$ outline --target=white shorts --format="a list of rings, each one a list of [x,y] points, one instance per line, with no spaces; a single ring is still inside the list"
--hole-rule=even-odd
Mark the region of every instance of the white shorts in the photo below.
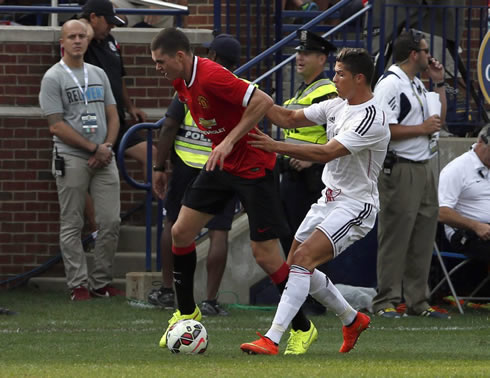
[[[377,214],[377,210],[375,206],[352,199],[344,197],[341,198],[337,197],[332,201],[326,201],[323,195],[316,203],[312,205],[308,213],[296,232],[295,239],[301,243],[307,239],[316,228],[321,231],[329,238],[334,248],[334,258],[356,241],[362,239],[374,226]]]

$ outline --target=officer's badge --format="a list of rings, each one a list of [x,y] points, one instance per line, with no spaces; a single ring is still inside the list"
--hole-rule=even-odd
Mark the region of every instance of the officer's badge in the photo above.
[[[308,31],[306,30],[302,30],[300,36],[300,40],[302,43],[306,43],[307,39]]]

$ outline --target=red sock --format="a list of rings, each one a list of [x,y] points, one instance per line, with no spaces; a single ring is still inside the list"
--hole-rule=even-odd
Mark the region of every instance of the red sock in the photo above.
[[[191,245],[184,247],[177,247],[173,245],[172,246],[172,251],[174,255],[185,255],[190,253],[196,249],[195,244],[196,243],[192,243]]]
[[[277,271],[269,275],[269,276],[275,285],[279,284],[286,281],[288,276],[290,267],[289,266],[286,262],[284,262]]]

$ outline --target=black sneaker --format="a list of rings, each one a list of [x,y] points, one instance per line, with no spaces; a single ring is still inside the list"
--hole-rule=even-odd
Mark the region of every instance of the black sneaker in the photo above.
[[[216,300],[206,300],[201,303],[200,307],[202,315],[213,316],[228,316],[229,314],[226,310],[222,308]]]
[[[175,309],[175,295],[173,289],[161,287],[162,288],[151,290],[148,295],[148,302],[153,305],[161,307],[165,309]]]
[[[10,310],[9,309],[0,307],[0,315],[13,315],[17,314],[17,312]]]

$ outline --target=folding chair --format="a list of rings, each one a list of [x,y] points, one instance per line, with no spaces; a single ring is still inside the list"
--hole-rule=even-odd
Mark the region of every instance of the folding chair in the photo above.
[[[430,293],[431,297],[443,283],[447,281],[449,287],[452,294],[455,299],[458,309],[461,314],[465,314],[459,300],[463,300],[463,305],[466,300],[490,300],[490,297],[476,297],[474,296],[486,283],[490,281],[490,272],[478,285],[469,296],[458,296],[451,280],[451,275],[457,271],[472,260],[472,259],[463,254],[454,252],[440,251],[436,242],[434,242],[434,250],[433,254],[437,257],[445,277],[432,289]],[[448,272],[443,258],[453,258],[463,260],[455,266]]]

